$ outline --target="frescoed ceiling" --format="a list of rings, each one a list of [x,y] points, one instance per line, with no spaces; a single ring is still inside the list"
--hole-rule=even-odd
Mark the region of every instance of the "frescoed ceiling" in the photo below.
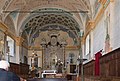
[[[54,30],[65,32],[67,33],[71,40],[72,38],[74,42],[79,42],[78,38],[79,38],[78,32],[82,29],[84,29],[84,24],[88,16],[88,19],[92,18],[90,13],[92,12],[91,4],[91,0],[0,0],[0,10],[1,12],[0,16],[2,17],[1,20],[1,21],[6,22],[6,19],[8,16],[9,15],[13,22],[12,25],[14,22],[14,26],[12,27],[15,27],[16,35],[28,35],[24,37],[28,37],[25,39],[31,39],[34,37],[38,37],[37,35],[43,32],[51,30],[51,29]]]

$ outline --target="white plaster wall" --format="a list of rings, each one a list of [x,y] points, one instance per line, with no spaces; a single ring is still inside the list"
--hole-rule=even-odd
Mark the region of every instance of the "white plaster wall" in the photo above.
[[[115,0],[115,1],[111,3],[111,10],[110,8],[111,12],[111,44],[112,50],[116,49],[120,47],[120,0]]]
[[[84,58],[85,55],[85,47],[83,43],[82,48],[82,54]]]
[[[110,35],[110,47],[112,48],[111,51],[116,49],[120,47],[120,0],[116,0],[112,2],[110,2],[110,3],[106,9],[103,16],[99,22],[96,27],[93,31],[93,40],[92,44],[93,42],[93,48],[92,46],[91,53],[93,49],[93,55],[92,55],[93,57],[95,53],[102,49],[103,49],[104,52],[105,45],[106,31],[106,27],[104,25],[104,21],[106,17],[106,13],[108,10],[108,14],[110,11],[110,26],[109,24],[110,31],[109,29]]]
[[[102,48],[104,51],[105,40],[106,34],[106,30],[104,26],[104,17],[102,15],[102,18],[100,22],[98,23],[96,27],[93,31],[93,54],[94,54],[101,50]]]
[[[27,56],[28,54],[28,49],[24,48],[26,47],[21,47],[23,48],[20,50],[22,50],[20,54],[20,58],[22,63],[24,63],[24,56]]]
[[[93,38],[94,34],[93,36],[93,31],[91,31],[91,36],[90,34],[91,42],[90,40],[91,46],[90,51],[91,59],[94,59],[93,47],[95,47],[93,45],[94,41],[93,43]]]

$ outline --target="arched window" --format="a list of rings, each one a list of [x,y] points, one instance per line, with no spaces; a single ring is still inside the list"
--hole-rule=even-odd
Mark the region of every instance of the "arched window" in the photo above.
[[[87,35],[86,39],[85,48],[85,55],[86,55],[90,54],[90,35]]]

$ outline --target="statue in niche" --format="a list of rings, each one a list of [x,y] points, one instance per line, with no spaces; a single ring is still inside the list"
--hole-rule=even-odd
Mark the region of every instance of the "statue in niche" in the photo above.
[[[51,54],[51,64],[50,62],[51,66],[51,69],[54,70],[55,70],[55,66],[57,59],[57,55],[55,54]]]

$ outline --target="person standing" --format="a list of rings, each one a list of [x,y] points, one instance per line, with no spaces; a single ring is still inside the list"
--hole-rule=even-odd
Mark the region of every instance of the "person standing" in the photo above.
[[[3,60],[1,60],[0,63],[0,81],[21,81],[20,78],[21,77],[18,77],[15,73],[8,71],[10,66],[10,65],[7,61]]]

